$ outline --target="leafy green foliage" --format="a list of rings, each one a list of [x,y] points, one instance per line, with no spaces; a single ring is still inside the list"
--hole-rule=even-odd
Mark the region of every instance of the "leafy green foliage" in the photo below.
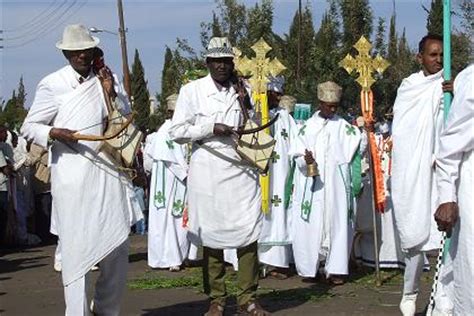
[[[27,110],[24,108],[26,93],[24,88],[23,79],[21,76],[18,88],[18,94],[15,90],[12,92],[12,96],[6,103],[2,102],[0,109],[0,125],[4,125],[11,129],[18,130],[21,126],[27,114]]]
[[[150,97],[145,78],[145,74],[144,69],[142,63],[140,59],[138,50],[136,48],[135,53],[134,61],[132,66],[131,81],[131,87],[133,99],[132,104],[132,108],[136,113],[135,122],[138,128],[142,131],[146,131],[148,128],[150,112]]]

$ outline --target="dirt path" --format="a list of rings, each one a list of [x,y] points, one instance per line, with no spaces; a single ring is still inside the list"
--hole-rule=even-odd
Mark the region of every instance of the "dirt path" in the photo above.
[[[342,286],[333,287],[294,276],[286,280],[265,279],[261,281],[260,297],[262,305],[277,315],[399,315],[398,304],[400,298],[401,276],[392,270],[383,274],[387,279],[381,288],[374,288],[372,275],[361,272],[354,273],[349,282]],[[200,268],[187,269],[179,273],[151,270],[146,263],[146,237],[134,236],[131,238],[130,265],[128,276],[129,284],[122,305],[122,315],[202,315],[207,309],[207,300],[200,288]],[[63,293],[59,274],[54,271],[52,266],[54,250],[54,245],[34,248],[9,251],[0,256],[0,315],[64,315]],[[429,274],[424,273],[422,283],[423,291],[418,301],[418,312],[422,311],[428,299],[430,283]],[[225,315],[231,315],[236,311],[235,300],[230,297]],[[145,290],[143,279],[167,288]],[[177,288],[181,284],[188,285],[183,288]],[[94,278],[99,274],[94,271]],[[230,279],[233,272],[229,270]]]

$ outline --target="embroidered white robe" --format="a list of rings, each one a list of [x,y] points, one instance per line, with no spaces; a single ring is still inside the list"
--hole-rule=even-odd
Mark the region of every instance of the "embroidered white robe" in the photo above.
[[[292,225],[293,253],[298,274],[305,277],[316,277],[320,261],[325,261],[325,275],[343,275],[348,274],[348,263],[353,232],[353,220],[349,210],[352,200],[350,192],[351,183],[349,165],[359,145],[361,137],[358,129],[336,115],[331,119],[323,119],[317,111],[300,129],[298,141],[292,146],[291,153],[296,159],[300,174],[295,187],[292,209],[293,219]],[[318,165],[320,175],[314,178],[305,176],[307,166],[304,160],[305,149],[311,150]]]
[[[133,190],[130,181],[123,176],[106,155],[99,150],[100,142],[79,141],[75,144],[66,144],[55,140],[50,150],[51,186],[53,214],[57,232],[62,244],[62,279],[65,286],[85,275],[88,271],[127,239],[130,229],[130,219],[132,212],[130,195]],[[104,128],[102,123],[107,117],[107,111],[101,86],[99,80],[93,75],[80,85],[76,73],[71,66],[66,66],[44,78],[38,85],[35,98],[22,127],[22,133],[28,139],[41,146],[46,147],[49,131],[53,127],[77,130],[84,134],[102,135]],[[126,113],[127,109],[121,109]]]
[[[215,123],[222,123],[237,128],[241,123],[241,111],[234,88],[219,90],[210,75],[203,78],[190,82],[181,88],[178,99],[170,130],[171,139],[179,143],[194,142],[194,149],[190,162],[187,184],[188,190],[189,230],[191,242],[200,243],[207,247],[218,249],[238,248],[246,246],[256,241],[260,235],[262,214],[261,209],[261,196],[258,181],[258,174],[253,168],[235,163],[241,160],[235,149],[235,140],[230,136],[213,136],[213,128]]]
[[[271,112],[271,116],[279,115],[278,119],[272,127],[272,134],[276,142],[273,155],[273,159],[271,160],[269,172],[270,176],[270,189],[271,205],[268,213],[264,215],[261,235],[259,239],[259,261],[265,264],[278,267],[288,267],[291,259],[291,234],[290,230],[291,220],[289,210],[285,208],[285,186],[287,178],[291,165],[291,160],[289,155],[290,143],[297,131],[296,124],[286,109],[281,108],[277,108]]]
[[[149,209],[148,250],[148,265],[153,268],[166,268],[180,265],[187,258],[190,244],[187,235],[187,231],[184,226],[183,219],[183,212],[186,202],[186,189],[185,180],[187,176],[186,145],[180,145],[171,140],[168,133],[171,121],[167,119],[151,140],[150,149],[145,154],[153,159],[150,188]]]

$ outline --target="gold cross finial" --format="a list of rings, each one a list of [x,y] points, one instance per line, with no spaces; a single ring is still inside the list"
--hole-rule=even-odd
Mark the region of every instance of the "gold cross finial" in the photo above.
[[[339,66],[343,67],[349,74],[354,70],[360,74],[356,80],[361,86],[363,90],[368,91],[371,87],[375,81],[372,74],[375,71],[382,74],[385,69],[390,65],[390,63],[377,54],[377,55],[373,60],[369,54],[372,45],[363,35],[353,47],[358,51],[358,55],[354,58],[349,54],[342,60],[340,61]]]
[[[269,82],[268,75],[276,76],[282,72],[286,67],[276,58],[270,61],[270,59],[266,58],[266,54],[272,49],[265,41],[262,37],[260,40],[251,47],[256,54],[256,57],[252,59],[245,57],[236,57],[234,60],[235,68],[245,76],[251,75],[249,82],[254,92],[259,93],[264,93],[267,88],[267,83]]]

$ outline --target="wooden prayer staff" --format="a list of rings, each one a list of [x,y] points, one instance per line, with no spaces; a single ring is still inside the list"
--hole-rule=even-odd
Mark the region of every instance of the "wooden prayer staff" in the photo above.
[[[445,80],[451,80],[451,0],[444,0],[443,3],[443,75]],[[442,266],[444,263],[450,247],[450,238],[448,238],[445,232],[443,232],[441,242],[436,268],[435,275],[433,282],[429,303],[426,314],[427,316],[431,316],[435,305],[435,301],[434,298],[436,294],[440,271]],[[452,96],[450,92],[444,92],[443,99],[444,97],[444,122],[446,123],[451,106]]]
[[[373,77],[373,71],[381,74],[390,64],[379,55],[372,59],[369,53],[372,46],[368,40],[363,35],[354,46],[358,53],[354,59],[349,53],[338,65],[342,67],[350,74],[354,71],[360,74],[356,80],[361,87],[361,108],[363,117],[366,124],[373,124],[373,95],[370,88],[376,80]],[[376,223],[376,212],[383,213],[385,205],[385,193],[383,173],[381,167],[380,154],[377,147],[374,132],[368,132],[369,147],[368,145],[370,170],[369,175],[373,189],[372,193],[373,223],[374,247],[374,251],[376,274],[376,281],[377,287],[381,285],[377,228]]]
[[[262,38],[251,47],[256,54],[256,57],[252,59],[245,57],[240,57],[240,52],[238,51],[234,60],[235,64],[235,68],[245,76],[250,75],[249,83],[252,89],[252,97],[255,103],[256,112],[260,114],[261,120],[261,124],[264,125],[269,122],[269,110],[266,90],[270,75],[274,77],[280,74],[280,73],[287,68],[277,59],[271,60],[265,56],[272,49]],[[270,184],[269,173],[265,175],[260,175],[260,181],[262,197],[262,210],[265,214],[269,211],[270,201],[270,194],[269,190]],[[270,134],[269,128],[265,128],[266,134]]]

